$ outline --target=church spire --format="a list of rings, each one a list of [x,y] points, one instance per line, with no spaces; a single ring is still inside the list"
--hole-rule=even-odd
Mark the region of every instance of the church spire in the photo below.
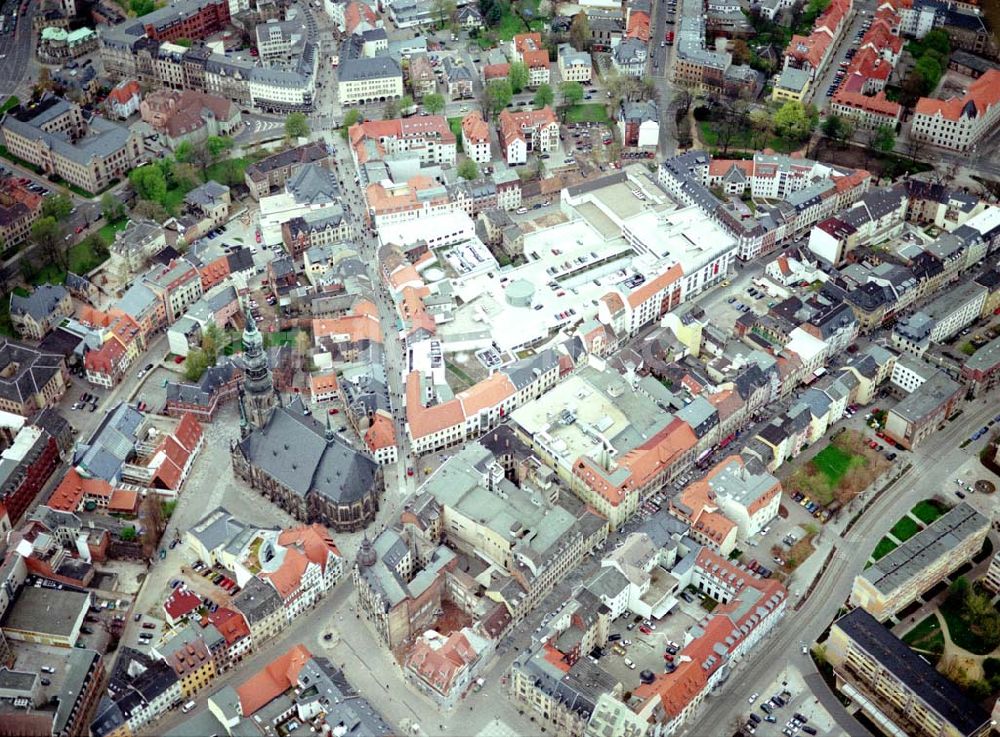
[[[331,418],[329,413],[327,413],[326,420],[326,425],[325,438],[328,443],[332,443],[335,438],[335,434],[333,429],[332,424]]]
[[[277,398],[272,379],[268,356],[265,350],[263,338],[251,314],[246,314],[246,322],[243,334],[243,355],[244,373],[241,390],[245,391],[249,422],[260,429],[266,425],[277,404]]]

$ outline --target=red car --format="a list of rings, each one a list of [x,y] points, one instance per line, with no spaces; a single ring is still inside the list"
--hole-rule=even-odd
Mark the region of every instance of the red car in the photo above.
[[[262,238],[261,236],[261,232],[258,230],[255,235],[256,241],[258,244],[261,243]]]
[[[407,470],[407,476],[411,477],[414,475],[414,471],[412,467],[408,467]]]
[[[75,228],[75,232],[76,234],[80,234],[85,228],[85,226],[80,225]]]
[[[335,408],[330,408],[329,413],[330,415],[334,415],[339,414],[339,409]]]
[[[644,625],[639,626],[639,631],[644,634],[648,635],[652,634],[652,630],[648,627]]]
[[[669,653],[665,653],[664,656],[665,660],[669,662],[673,662],[674,658],[674,656],[673,655]]]

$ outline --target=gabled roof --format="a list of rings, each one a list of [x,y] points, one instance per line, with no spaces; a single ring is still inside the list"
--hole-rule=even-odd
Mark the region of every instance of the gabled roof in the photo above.
[[[241,713],[247,719],[273,700],[297,684],[299,673],[306,662],[312,658],[310,651],[304,646],[299,644],[269,663],[262,670],[235,689],[240,701]]]

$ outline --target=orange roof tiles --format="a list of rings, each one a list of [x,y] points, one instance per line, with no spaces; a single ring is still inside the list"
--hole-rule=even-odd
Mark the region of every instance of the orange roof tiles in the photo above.
[[[278,537],[278,544],[287,547],[295,547],[301,550],[309,560],[324,569],[328,562],[328,555],[332,553],[336,556],[342,557],[328,529],[323,525],[315,523],[282,530]]]
[[[1000,102],[1000,70],[990,69],[970,85],[965,96],[942,100],[930,98],[922,98],[916,103],[915,114],[932,116],[937,115],[953,121],[959,120],[963,115],[984,115],[989,108]]]
[[[490,64],[483,67],[483,73],[484,79],[486,82],[497,79],[506,79],[509,75],[510,65],[506,63],[501,63],[497,64]]]
[[[411,436],[415,438],[423,437],[445,429],[463,423],[465,419],[460,402],[456,398],[427,408],[423,404],[421,394],[420,377],[418,372],[411,372],[407,377],[406,387],[407,399],[406,407],[407,413],[407,420]]]
[[[310,562],[305,554],[294,548],[288,548],[285,552],[284,558],[279,568],[273,571],[261,573],[260,576],[270,582],[284,601],[298,590],[303,576]]]
[[[108,511],[113,512],[129,514],[134,514],[138,509],[140,496],[138,492],[121,489],[113,489],[108,505]]]
[[[528,129],[551,125],[558,125],[555,114],[550,107],[546,106],[538,110],[530,110],[515,112],[504,110],[499,115],[499,129],[501,144],[505,149],[513,138],[526,139],[524,131]]]
[[[356,343],[366,340],[376,343],[382,343],[381,325],[377,316],[365,315],[358,316],[353,315],[330,319],[314,319],[312,323],[314,339],[318,341],[322,338],[328,337],[332,338],[346,336],[346,341]]]
[[[628,37],[634,38],[647,43],[650,39],[650,19],[647,13],[633,10],[629,13],[628,24],[625,35]]]
[[[535,50],[544,48],[540,32],[529,33],[517,34],[513,37],[513,44],[516,51],[522,54],[527,51]]]
[[[627,301],[634,310],[658,292],[669,287],[675,283],[679,283],[683,275],[683,269],[679,264],[675,264],[653,279],[648,281],[627,296]]]
[[[478,111],[473,111],[464,117],[462,121],[462,128],[464,137],[471,142],[476,143],[489,142],[489,126]]]
[[[129,80],[121,83],[113,88],[108,95],[108,99],[123,104],[127,104],[132,97],[137,96],[141,96],[141,88],[138,82],[134,80]]]
[[[364,3],[355,1],[348,4],[344,10],[345,26],[346,33],[350,35],[363,21],[374,27],[377,22],[377,18],[374,12],[369,6]]]
[[[61,511],[73,512],[77,511],[85,497],[103,498],[110,499],[113,495],[113,488],[106,480],[98,478],[86,478],[80,475],[75,468],[71,467],[51,496],[47,503],[49,507]]]
[[[550,61],[548,51],[544,49],[539,50],[525,51],[522,55],[524,64],[530,69],[542,68],[546,68],[550,65]]]
[[[394,424],[391,418],[385,412],[377,411],[374,416],[371,425],[365,434],[364,440],[367,447],[373,452],[385,448],[395,446],[397,441]]]
[[[856,92],[842,92],[838,91],[833,98],[834,103],[864,111],[892,117],[897,119],[901,116],[902,108],[900,104],[888,100],[883,92],[879,92],[875,96],[869,97]]]
[[[245,619],[241,613],[225,607],[219,607],[216,611],[209,614],[208,619],[216,628],[226,641],[227,645],[231,645],[244,638],[250,636],[250,630]]]
[[[314,393],[321,393],[330,390],[336,390],[338,386],[337,377],[335,373],[322,374],[312,373],[309,377],[310,390]]]
[[[706,478],[689,484],[670,504],[670,511],[676,516],[689,522],[694,530],[704,535],[717,544],[721,544],[737,525],[719,512],[714,493],[708,483],[711,473]],[[713,473],[720,467],[716,466]]]
[[[300,644],[278,657],[247,681],[235,688],[240,701],[242,716],[250,717],[261,708],[297,684],[300,670],[313,656],[305,646]]]
[[[486,379],[461,392],[456,395],[463,409],[465,418],[476,415],[480,412],[496,406],[516,394],[516,389],[508,377],[500,372],[496,372]]]

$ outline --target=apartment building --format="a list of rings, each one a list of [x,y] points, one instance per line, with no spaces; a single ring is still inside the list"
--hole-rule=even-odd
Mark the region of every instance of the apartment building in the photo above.
[[[810,74],[812,80],[816,79],[830,57],[844,29],[848,24],[853,13],[853,0],[834,0],[815,20],[812,32],[807,37],[797,34],[793,35],[785,51],[784,68],[793,67],[803,70]]]
[[[938,430],[951,415],[964,392],[964,386],[950,379],[944,371],[938,371],[888,412],[885,427],[885,434],[905,448],[912,449],[930,435]]]
[[[41,352],[36,349],[9,339],[3,339],[0,343],[0,410],[28,417],[38,411],[57,404],[65,394],[70,385],[69,374],[63,356]]]
[[[571,44],[560,44],[558,51],[558,59],[557,64],[562,81],[568,82],[590,83],[592,76],[592,60],[589,53],[577,51]]]
[[[912,120],[910,134],[913,138],[944,148],[956,151],[967,151],[974,150],[979,141],[994,129],[1000,114],[1000,70],[989,70],[969,86],[965,95],[944,100],[923,97],[917,102]]]
[[[179,39],[201,39],[213,33],[224,30],[230,19],[230,0],[180,0],[136,19],[148,37],[162,41],[175,41]]]
[[[850,605],[862,608],[877,620],[882,621],[894,615],[940,581],[978,554],[990,529],[990,520],[966,503],[962,502],[855,577],[850,597]]]
[[[961,372],[962,380],[968,388],[970,396],[978,396],[996,387],[1000,379],[1000,338],[997,338],[980,348],[971,356],[966,359]]]
[[[914,737],[984,737],[993,730],[990,715],[979,705],[865,610],[859,608],[847,613],[833,623],[825,648],[827,662],[833,666],[837,690],[852,701],[874,723],[885,726],[886,732]]]
[[[272,189],[282,188],[290,177],[302,167],[309,164],[324,162],[330,158],[330,153],[322,142],[314,142],[280,152],[249,165],[245,171],[244,181],[253,199],[258,200],[270,193]]]
[[[500,146],[507,164],[513,166],[526,163],[529,152],[545,153],[559,148],[559,126],[556,116],[550,107],[547,106],[539,110],[531,110],[518,112],[502,111],[499,118],[499,132]]]
[[[464,117],[462,121],[462,148],[466,155],[478,164],[488,164],[492,159],[489,126],[478,111],[473,111]]]
[[[185,259],[177,259],[164,266],[154,268],[143,277],[143,284],[153,292],[162,304],[166,321],[171,324],[177,321],[186,311],[188,307],[199,299],[203,293],[201,276],[193,264]]]
[[[850,121],[855,127],[873,130],[885,126],[895,130],[900,122],[902,114],[902,106],[898,103],[888,100],[885,96],[884,92],[880,91],[873,96],[867,96],[858,92],[851,92],[838,90],[831,101],[831,108],[834,113],[844,119]]]
[[[338,69],[338,100],[343,105],[351,105],[375,103],[393,99],[400,99],[403,95],[403,77],[401,67],[392,57],[386,56],[343,60]]]
[[[60,285],[41,284],[25,297],[11,292],[10,299],[9,312],[12,325],[19,336],[26,339],[39,341],[52,330],[66,317],[73,313],[73,303],[69,291]]]
[[[533,88],[550,82],[550,62],[547,49],[542,42],[541,33],[532,33],[516,34],[511,41],[510,56],[512,61],[524,63],[529,73],[528,86]]]
[[[423,165],[441,164],[452,165],[456,164],[457,139],[443,116],[415,116],[408,118],[360,122],[349,128],[348,137],[356,169],[367,163],[404,153],[413,153]]]
[[[32,224],[40,216],[43,199],[41,195],[29,191],[14,177],[8,177],[0,181],[0,247],[6,250],[17,246],[28,238]]]
[[[100,192],[114,182],[122,179],[141,162],[143,151],[141,139],[137,133],[99,116],[86,119],[80,106],[47,93],[38,103],[26,106],[20,105],[7,112],[0,123],[0,134],[8,151],[42,170],[45,174],[58,176],[70,183],[92,193]]]

